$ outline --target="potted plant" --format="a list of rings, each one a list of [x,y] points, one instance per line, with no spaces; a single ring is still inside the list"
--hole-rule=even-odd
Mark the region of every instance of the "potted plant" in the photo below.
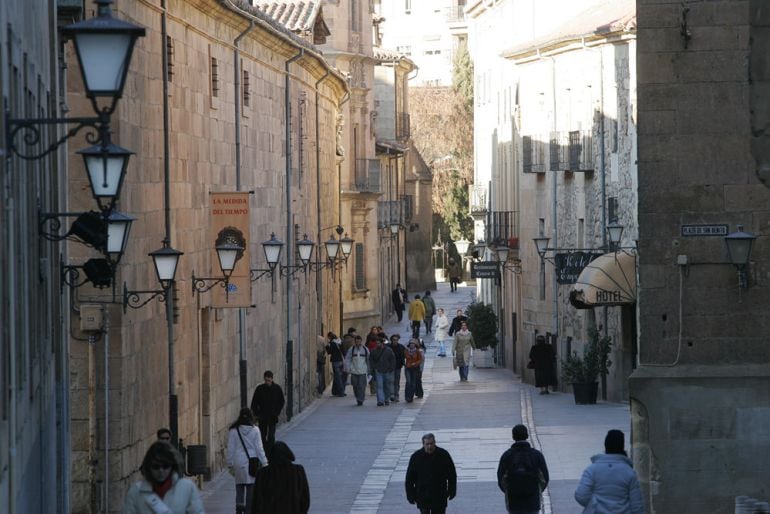
[[[466,312],[468,328],[472,334],[476,347],[473,360],[475,367],[494,367],[494,351],[490,351],[498,345],[498,319],[492,307],[482,302],[473,302],[467,307]]]
[[[590,328],[589,333],[589,338],[583,349],[582,358],[576,351],[561,361],[562,369],[562,378],[564,382],[572,384],[575,404],[595,404],[597,399],[598,385],[597,379],[600,375],[606,375],[612,362],[608,359],[611,346],[611,336],[601,336],[596,328]]]

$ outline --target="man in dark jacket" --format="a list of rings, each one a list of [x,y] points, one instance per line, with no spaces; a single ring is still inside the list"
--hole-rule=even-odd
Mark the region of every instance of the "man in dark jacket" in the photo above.
[[[403,313],[405,309],[405,304],[407,300],[407,295],[406,291],[402,288],[400,284],[396,284],[395,288],[392,292],[392,301],[393,307],[396,313],[398,321],[401,322],[403,318]]]
[[[343,381],[344,354],[342,351],[342,341],[332,332],[327,332],[327,339],[326,350],[330,357],[330,361],[332,366],[333,378],[331,396],[342,397],[346,396],[345,391],[346,384]]]
[[[514,444],[501,457],[497,471],[498,487],[504,492],[507,512],[518,514],[539,514],[541,505],[541,493],[548,484],[549,476],[545,460],[541,452],[531,447],[527,441],[528,437],[528,429],[523,425],[515,425],[512,430]]]
[[[401,373],[405,363],[405,350],[404,346],[400,344],[400,336],[397,334],[393,334],[390,339],[390,345],[395,357],[395,362],[393,386],[390,401],[399,402],[400,389]]]
[[[457,315],[453,319],[451,323],[448,335],[451,336],[456,332],[459,331],[463,322],[467,322],[468,320],[467,315],[466,317],[461,309],[457,309]]]
[[[376,381],[377,406],[390,405],[390,399],[392,395],[394,375],[396,363],[395,355],[389,345],[385,345],[386,338],[384,334],[378,334],[377,345],[371,352],[369,357],[370,369],[373,371]]]
[[[457,477],[453,461],[449,453],[442,448],[436,446],[435,437],[431,432],[422,437],[423,448],[413,453],[410,459],[406,474],[405,485],[407,499],[410,504],[416,503],[422,514],[444,514],[448,501],[455,497]]]
[[[273,382],[273,372],[269,370],[264,372],[264,383],[257,386],[252,397],[251,406],[252,413],[257,417],[263,445],[267,451],[271,447],[275,441],[275,430],[279,415],[284,405],[284,395],[280,386]]]

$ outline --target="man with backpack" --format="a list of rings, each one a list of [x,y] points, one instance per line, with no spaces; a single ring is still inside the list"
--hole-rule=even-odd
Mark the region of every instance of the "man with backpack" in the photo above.
[[[549,475],[545,460],[541,452],[531,447],[527,441],[528,437],[528,429],[520,424],[513,427],[512,432],[514,443],[501,457],[497,471],[498,485],[505,495],[506,508],[509,514],[538,514],[541,507],[542,492],[549,483]]]

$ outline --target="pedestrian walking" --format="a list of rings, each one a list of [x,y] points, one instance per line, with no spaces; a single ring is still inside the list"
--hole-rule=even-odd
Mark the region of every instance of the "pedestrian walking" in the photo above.
[[[543,453],[533,448],[527,441],[528,433],[526,426],[520,424],[513,427],[512,435],[514,442],[510,448],[503,453],[500,459],[497,471],[497,478],[499,489],[504,492],[506,509],[509,514],[538,514],[542,505],[542,492],[549,483],[549,474]]]
[[[419,338],[420,327],[425,317],[425,306],[421,299],[418,293],[410,304],[408,314],[411,322],[412,336],[414,338]]]
[[[407,295],[406,291],[402,288],[400,284],[396,284],[395,290],[394,288],[391,296],[392,298],[392,302],[395,313],[396,313],[398,322],[402,322],[403,317],[403,313],[405,309],[405,305],[407,302]]]
[[[251,408],[252,412],[257,419],[264,447],[269,450],[275,440],[275,431],[279,416],[285,402],[284,394],[280,386],[274,383],[274,376],[272,371],[266,370],[263,375],[264,382],[257,387],[254,392],[251,403]]]
[[[418,399],[422,399],[424,394],[423,389],[422,377],[425,364],[426,348],[424,342],[421,338],[417,338],[417,349],[421,356],[421,362],[419,368],[419,373],[417,377],[417,381],[415,387],[415,397]]]
[[[461,308],[456,311],[456,316],[453,318],[448,334],[450,337],[459,330],[462,322],[467,322],[468,319]]]
[[[424,296],[422,299],[425,309],[424,322],[426,330],[426,334],[428,333],[432,333],[433,319],[436,309],[435,302],[431,295],[430,291],[425,291]]]
[[[412,454],[407,469],[405,481],[406,497],[410,504],[417,504],[421,514],[444,514],[449,500],[453,500],[456,495],[457,478],[454,463],[449,453],[444,449],[436,445],[435,437],[431,432],[422,436],[423,447]]]
[[[540,394],[549,394],[549,386],[553,381],[552,373],[555,356],[552,346],[547,343],[544,335],[536,335],[536,343],[531,349],[529,353],[530,365],[534,368],[535,376],[535,385],[540,388]]]
[[[317,391],[319,395],[322,395],[326,387],[326,360],[327,356],[326,349],[326,340],[322,335],[318,335],[316,345],[316,362],[317,384]]]
[[[400,344],[400,336],[397,334],[393,334],[390,339],[390,347],[394,354],[396,362],[394,373],[394,377],[392,395],[390,399],[394,402],[399,402],[401,376],[405,361],[405,350],[404,346]]]
[[[370,369],[374,372],[376,383],[377,406],[389,405],[392,394],[395,364],[395,356],[391,348],[385,345],[385,335],[378,337],[377,347],[370,353]]]
[[[448,265],[447,273],[449,277],[450,285],[450,292],[456,292],[458,284],[459,284],[461,275],[461,268],[459,264],[453,258],[449,258]]]
[[[469,367],[473,349],[475,349],[475,342],[471,333],[468,329],[467,324],[464,320],[460,325],[460,330],[454,334],[454,339],[452,352],[453,354],[453,364],[454,368],[458,369],[460,377],[460,381],[467,381],[468,377]]]
[[[603,514],[615,513],[622,514],[644,514],[645,510],[640,487],[637,475],[624,449],[624,433],[619,430],[609,430],[605,438],[605,453],[594,455],[591,459],[592,463],[584,470],[574,496],[577,502],[586,509],[582,513]]]
[[[237,419],[229,428],[228,441],[226,449],[226,461],[228,469],[235,479],[236,487],[236,512],[251,512],[254,478],[258,469],[254,462],[254,458],[263,466],[268,465],[260,431],[254,424],[254,417],[250,408],[246,407],[241,410]]]
[[[350,327],[345,335],[342,339],[341,348],[343,356],[346,356],[350,348],[354,345],[355,337],[358,335],[356,330],[354,327]],[[345,369],[345,366],[343,365],[342,373],[343,393],[344,389],[348,385],[349,381],[348,373]]]
[[[170,444],[164,441],[156,441],[148,449],[140,467],[140,471],[143,479],[131,485],[124,500],[122,514],[154,514],[158,513],[173,514],[204,514],[204,507],[197,488],[193,481],[183,477],[183,471],[179,463],[183,459],[178,451]]]
[[[446,357],[446,348],[445,343],[448,338],[449,340],[449,333],[450,323],[443,308],[438,308],[437,315],[435,322],[435,329],[436,327],[434,338],[438,343],[438,351],[437,356],[442,357]]]
[[[328,332],[327,337],[326,352],[330,355],[330,359],[332,366],[333,378],[331,395],[337,397],[342,397],[346,396],[345,391],[345,386],[343,380],[344,355],[342,351],[341,340],[332,332]]]
[[[406,402],[411,403],[417,391],[417,385],[420,378],[420,366],[424,359],[422,352],[419,351],[417,340],[411,339],[408,344],[405,354],[405,374],[406,378],[405,395]]]
[[[251,514],[306,514],[310,507],[310,494],[308,480],[303,466],[294,463],[295,457],[288,445],[282,441],[277,441],[268,454],[269,465],[259,470],[255,482],[255,492]]]
[[[362,336],[356,335],[354,338],[354,345],[349,349],[345,359],[345,368],[350,377],[353,390],[358,406],[362,406],[365,400],[366,386],[370,374],[369,367],[369,351],[363,344]]]
[[[156,433],[157,440],[159,441],[163,441],[169,443],[171,443],[172,435],[171,431],[167,428],[163,427],[159,429],[158,429]]]

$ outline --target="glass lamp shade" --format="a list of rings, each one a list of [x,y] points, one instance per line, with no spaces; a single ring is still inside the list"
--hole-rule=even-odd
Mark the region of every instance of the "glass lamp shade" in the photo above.
[[[148,254],[153,259],[158,279],[162,286],[166,287],[170,282],[174,280],[179,259],[183,253],[168,246],[168,243],[164,241],[164,246],[160,249]]]
[[[549,245],[550,238],[542,236],[541,237],[533,238],[533,240],[535,243],[538,254],[542,257],[544,256],[548,248],[548,243]]]
[[[755,234],[744,232],[742,225],[738,225],[736,232],[731,233],[724,237],[727,248],[729,258],[731,263],[736,266],[744,266],[749,263],[753,242],[756,238]]]
[[[284,243],[276,238],[275,234],[271,232],[271,238],[268,240],[263,242],[262,245],[266,260],[271,269],[277,265],[279,261]]]
[[[243,250],[242,246],[232,243],[223,243],[215,247],[219,261],[221,270],[225,276],[229,276],[232,272],[235,266],[236,262],[239,258]]]
[[[505,263],[508,261],[508,257],[510,249],[507,245],[500,245],[496,247],[496,249],[497,257],[500,262]]]
[[[312,254],[314,246],[313,241],[309,240],[306,234],[305,234],[302,240],[296,242],[301,262],[304,266],[310,261]]]
[[[113,144],[109,144],[105,146],[97,145],[76,152],[83,156],[87,173],[93,196],[102,210],[111,210],[115,201],[119,196],[130,156],[135,153]]]
[[[395,235],[396,234],[398,233],[400,226],[399,224],[395,223],[391,223],[390,226],[391,233]]]
[[[336,258],[339,251],[340,245],[340,241],[336,240],[333,235],[331,238],[324,243],[326,250],[327,256],[330,261],[334,261]]]
[[[346,232],[344,237],[340,240],[341,248],[344,258],[347,259],[352,252],[353,245],[354,243],[354,239],[350,238]]]
[[[607,226],[607,231],[610,243],[614,246],[618,245],[620,243],[624,227],[625,226],[615,223],[613,223]]]
[[[470,241],[463,239],[460,240],[456,241],[455,240],[454,244],[458,252],[461,256],[464,256],[467,252],[468,248],[470,245]]]
[[[127,243],[131,225],[136,218],[113,210],[107,219],[107,253],[112,256],[119,258],[124,253]]]
[[[112,0],[97,0],[98,7],[98,16],[64,27],[61,32],[64,37],[73,39],[86,93],[89,98],[104,97],[121,98],[136,39],[145,36],[145,28],[112,17],[110,6]]]

